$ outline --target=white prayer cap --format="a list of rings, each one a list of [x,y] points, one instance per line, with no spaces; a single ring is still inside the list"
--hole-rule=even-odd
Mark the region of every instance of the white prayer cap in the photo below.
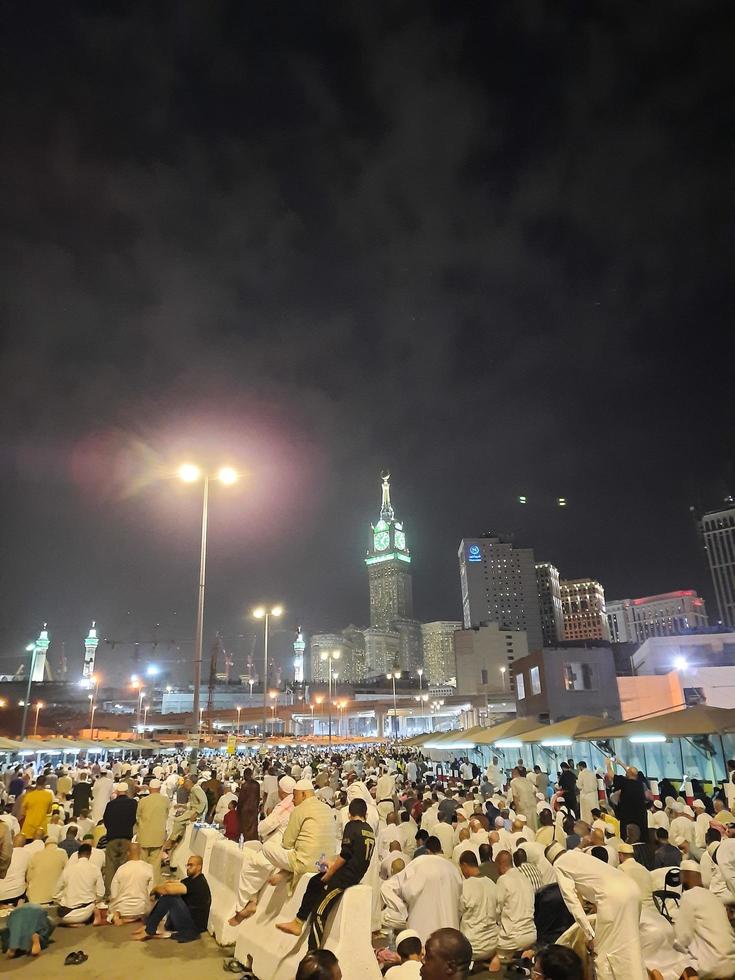
[[[704,802],[700,799],[695,799],[693,802],[692,807],[695,807],[700,808],[703,810],[707,809],[706,808]]]
[[[116,783],[114,786],[114,791],[117,793],[127,793],[128,789],[128,783]]]
[[[634,849],[632,845],[626,842],[622,842],[618,848],[618,854],[633,854],[635,853]]]
[[[160,789],[161,785],[161,781],[155,778],[150,780],[149,785],[149,789]]]
[[[682,860],[679,870],[682,872],[688,871],[690,872],[701,873],[700,865],[696,861],[687,859],[688,860]]]
[[[314,792],[314,787],[313,783],[311,779],[301,779],[295,783],[294,790],[305,792]]]
[[[592,825],[592,829],[600,830],[604,833],[606,830],[606,823],[602,820],[598,819],[593,821]]]
[[[665,801],[666,805],[671,807],[675,802],[674,798],[670,796],[666,796]]]
[[[545,809],[551,810],[551,807],[548,802],[544,801],[538,803],[536,807],[537,813],[539,814]]]
[[[519,814],[516,816],[516,820],[522,823],[527,823],[527,818],[524,814]]]
[[[674,801],[672,809],[677,813],[684,813],[685,809],[685,804],[678,801]]]
[[[687,806],[689,805],[684,805],[681,812],[690,817],[694,817],[694,812],[691,807]]]
[[[398,934],[395,941],[396,945],[396,949],[400,946],[403,941],[409,939],[414,938],[420,940],[420,936],[415,930],[409,929],[405,929]]]
[[[286,775],[281,777],[278,783],[279,788],[288,794],[292,794],[296,785],[296,780],[290,776]]]
[[[663,803],[659,800],[655,800],[653,803],[654,808],[659,809],[663,809]]]

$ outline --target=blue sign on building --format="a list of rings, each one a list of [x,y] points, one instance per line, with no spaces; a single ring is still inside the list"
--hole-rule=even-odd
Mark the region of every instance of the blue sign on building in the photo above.
[[[468,561],[473,562],[478,562],[482,561],[481,549],[479,545],[473,544],[468,547]]]

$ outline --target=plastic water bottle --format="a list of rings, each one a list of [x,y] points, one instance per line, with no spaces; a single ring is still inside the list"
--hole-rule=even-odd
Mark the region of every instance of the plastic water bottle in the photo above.
[[[239,837],[239,849],[242,850],[244,845],[244,837],[242,833],[241,833]]]

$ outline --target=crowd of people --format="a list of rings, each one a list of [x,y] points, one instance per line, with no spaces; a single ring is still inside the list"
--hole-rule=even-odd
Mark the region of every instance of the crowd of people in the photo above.
[[[593,773],[584,762],[562,761],[557,772],[501,764],[496,756],[486,768],[463,758],[438,766],[415,751],[395,746],[328,752],[296,746],[249,758],[208,752],[192,773],[185,755],[168,754],[143,760],[37,768],[31,763],[6,769],[0,781],[0,905],[10,910],[1,934],[7,955],[41,954],[56,924],[68,928],[141,923],[132,938],[195,942],[207,928],[212,896],[198,854],[189,854],[184,878],[171,873],[170,862],[190,822],[214,823],[229,840],[258,843],[243,849],[236,903],[227,912],[231,926],[246,931],[267,884],[309,876],[297,913],[273,927],[296,938],[307,932],[309,952],[299,967],[298,980],[336,980],[340,967],[323,946],[328,917],[346,890],[360,883],[371,888],[371,921],[355,925],[370,930],[378,962],[389,980],[469,975],[469,970],[528,971],[536,980],[593,976],[598,980],[732,979],[735,975],[735,934],[730,920],[735,898],[735,764],[729,763],[730,779],[709,796],[695,779],[689,796],[665,779],[653,790],[643,773],[610,760],[604,772]]]

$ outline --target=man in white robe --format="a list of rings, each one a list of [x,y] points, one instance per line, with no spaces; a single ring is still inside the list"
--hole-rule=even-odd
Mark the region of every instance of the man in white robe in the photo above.
[[[278,801],[269,814],[258,824],[258,833],[261,841],[276,840],[279,835],[282,837],[294,807],[293,793],[296,782],[291,776],[284,776],[279,779],[277,789]]]
[[[154,870],[149,863],[141,859],[141,849],[139,844],[131,843],[128,853],[128,858],[116,871],[111,883],[109,908],[111,920],[114,925],[121,925],[125,922],[131,922],[141,918],[149,912],[151,907],[150,894],[153,886]]]
[[[497,905],[497,885],[489,878],[480,876],[477,858],[473,851],[466,850],[460,858],[459,868],[464,879],[460,904],[460,930],[471,943],[474,961],[489,960],[495,955],[498,943],[498,931],[496,919]]]
[[[579,792],[579,800],[581,815],[581,819],[585,822],[591,824],[593,820],[591,811],[599,806],[597,779],[595,773],[588,769],[585,762],[579,762],[579,774],[577,778],[577,785]]]
[[[376,795],[377,808],[382,821],[386,820],[388,813],[395,811],[394,797],[395,797],[395,777],[394,773],[384,772],[379,778],[377,782]]]
[[[95,826],[102,818],[108,802],[110,802],[115,785],[110,772],[103,772],[95,782],[92,789],[92,807],[90,818]]]
[[[501,963],[510,960],[518,951],[522,951],[530,947],[536,942],[537,934],[534,918],[534,889],[527,877],[515,867],[509,851],[501,851],[496,858],[496,864],[498,868],[496,918],[498,925],[498,954],[491,962],[489,968],[491,972],[497,972],[500,968]]]
[[[462,891],[462,877],[457,867],[440,855],[428,854],[412,861],[406,869],[382,884],[381,893],[385,906],[383,913],[383,924],[391,928],[400,929],[406,926],[416,931],[424,944],[434,930],[447,927],[459,929],[459,904]]]
[[[700,980],[718,980],[722,978],[735,976],[735,939],[725,908],[716,896],[702,886],[699,868],[696,862],[684,859],[680,867],[683,891],[678,913],[674,921],[675,947],[691,956],[691,964]]]
[[[597,980],[648,980],[642,954],[639,935],[641,900],[637,884],[619,869],[614,869],[578,848],[560,854],[554,863],[557,879],[565,904],[594,950]],[[580,896],[597,907],[595,927],[591,924],[582,906]]]

